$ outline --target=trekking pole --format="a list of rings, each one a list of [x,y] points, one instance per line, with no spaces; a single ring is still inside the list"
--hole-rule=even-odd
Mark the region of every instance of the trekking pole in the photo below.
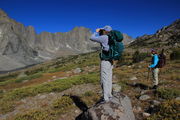
[[[148,72],[147,81],[149,81],[149,80],[150,68],[148,68]]]
[[[148,68],[148,71],[147,82],[149,81],[150,73],[150,68]],[[148,88],[149,90],[149,87]]]

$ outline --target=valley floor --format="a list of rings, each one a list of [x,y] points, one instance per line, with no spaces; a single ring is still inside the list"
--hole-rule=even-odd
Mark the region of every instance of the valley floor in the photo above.
[[[45,64],[23,71],[7,75],[0,76],[0,119],[5,120],[73,120],[82,112],[77,106],[74,102],[74,98],[78,98],[80,100],[89,107],[93,105],[100,99],[101,95],[101,89],[99,83],[99,62],[97,53],[93,53],[89,55],[76,56],[66,59],[62,59]],[[145,60],[138,63],[129,64],[129,61],[132,59],[131,56],[127,55],[123,66],[121,61],[114,66],[113,83],[114,89],[118,86],[121,88],[121,91],[130,97],[135,115],[137,120],[147,119],[150,120],[156,120],[156,118],[162,118],[163,114],[161,109],[157,110],[157,106],[166,104],[171,106],[170,103],[174,104],[180,108],[180,65],[179,67],[180,61],[178,60],[170,61],[169,58],[166,66],[160,70],[160,87],[156,90],[151,90],[152,82],[151,80],[152,78],[150,73],[150,79],[147,79],[148,73],[147,67],[150,62],[150,58],[146,58]],[[174,118],[179,118],[179,111],[173,111],[175,115]],[[167,118],[172,116],[170,114]],[[164,108],[162,106],[158,108]]]

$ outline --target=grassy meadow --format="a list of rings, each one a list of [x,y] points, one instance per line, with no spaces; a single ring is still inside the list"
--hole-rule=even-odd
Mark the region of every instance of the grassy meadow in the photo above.
[[[80,112],[69,96],[58,95],[66,91],[68,95],[76,95],[83,100],[88,107],[89,107],[96,103],[101,96],[101,90],[99,82],[99,77],[100,73],[99,68],[99,64],[100,62],[98,52],[94,52],[85,54],[58,58],[54,60],[37,65],[27,69],[5,74],[0,75],[0,117],[6,115],[5,119],[10,120],[54,120],[67,118],[68,119],[72,119],[77,116]],[[179,109],[180,103],[177,98],[180,97],[180,76],[179,78],[180,70],[180,59],[178,58],[175,59],[172,54],[167,54],[167,63],[165,67],[161,69],[159,75],[160,85],[155,94],[150,90],[149,95],[152,97],[147,101],[140,101],[138,98],[141,94],[133,85],[138,83],[150,87],[152,86],[152,77],[150,72],[150,79],[147,79],[148,73],[147,66],[150,64],[151,58],[148,53],[137,52],[136,50],[133,52],[124,52],[122,59],[116,62],[114,66],[113,73],[113,83],[122,86],[122,92],[128,95],[131,99],[133,107],[137,105],[141,106],[144,111],[151,105],[150,100],[157,100],[162,101],[162,103],[159,107],[159,112],[154,113],[148,118],[141,116],[140,113],[135,113],[138,119],[157,120],[157,118],[163,120],[173,120],[178,117],[179,117],[180,113]],[[35,97],[43,95],[45,96],[50,94],[54,94],[52,101],[48,103],[48,99],[46,105],[37,107],[26,107],[26,102],[32,102],[36,100]],[[81,71],[77,72],[75,71],[78,67]],[[136,78],[136,80],[131,80],[132,76]],[[175,54],[178,54],[176,49]],[[94,87],[87,87],[92,85]],[[27,101],[24,103],[21,101]],[[54,96],[58,96],[57,98]]]

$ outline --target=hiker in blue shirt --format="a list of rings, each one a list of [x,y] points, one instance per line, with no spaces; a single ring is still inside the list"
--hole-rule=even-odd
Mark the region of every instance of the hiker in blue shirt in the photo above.
[[[108,102],[110,99],[111,101],[112,95],[112,74],[113,64],[112,60],[107,60],[101,59],[100,68],[100,76],[101,84],[103,95],[103,101],[101,101],[101,103]],[[105,53],[107,52],[108,54],[109,49],[108,40],[109,42],[108,37],[109,39],[108,34],[112,29],[110,26],[105,26],[105,27],[98,29],[96,29],[96,32],[91,36],[90,40],[96,42],[100,43],[101,47],[102,47],[102,51]]]
[[[158,78],[159,68],[157,67],[159,59],[157,54],[156,50],[152,49],[151,51],[152,59],[152,64],[149,66],[147,66],[151,69],[152,69],[153,83],[153,89],[157,89],[159,81],[158,82]]]

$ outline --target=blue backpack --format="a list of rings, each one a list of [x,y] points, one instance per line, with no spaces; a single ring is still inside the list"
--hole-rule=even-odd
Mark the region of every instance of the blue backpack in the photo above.
[[[123,36],[121,32],[116,30],[112,30],[109,34],[108,36],[109,38],[109,43],[108,41],[109,47],[109,51],[106,51],[102,50],[100,54],[101,61],[102,60],[119,60],[121,58],[124,48],[124,46],[122,42],[123,38]]]

